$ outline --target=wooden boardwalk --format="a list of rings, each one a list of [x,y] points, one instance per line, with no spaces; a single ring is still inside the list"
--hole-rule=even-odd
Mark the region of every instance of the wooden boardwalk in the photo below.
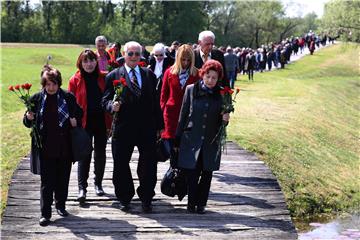
[[[13,177],[9,192],[7,207],[2,221],[1,239],[109,239],[243,239],[297,239],[296,231],[292,223],[280,188],[276,179],[267,166],[254,155],[229,142],[227,146],[227,152],[222,156],[221,170],[214,173],[206,214],[187,214],[186,209],[187,197],[180,202],[175,198],[168,197],[160,193],[160,182],[168,167],[168,162],[158,164],[158,180],[154,202],[153,214],[143,214],[141,210],[141,204],[136,194],[133,200],[131,212],[125,213],[119,210],[119,204],[114,195],[112,181],[112,161],[110,145],[108,143],[106,172],[103,185],[106,195],[101,198],[94,194],[92,166],[89,180],[88,195],[88,205],[81,207],[75,200],[78,192],[77,185],[77,164],[73,165],[71,176],[67,206],[70,216],[63,218],[57,215],[53,207],[52,223],[46,227],[39,226],[40,209],[39,194],[40,179],[38,175],[31,174],[29,170],[29,158],[23,159]],[[134,151],[131,163],[134,180],[137,186],[138,181],[136,171],[138,153]]]

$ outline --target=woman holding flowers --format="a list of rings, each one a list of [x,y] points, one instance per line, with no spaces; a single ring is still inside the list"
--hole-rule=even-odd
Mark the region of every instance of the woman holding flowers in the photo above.
[[[222,65],[217,60],[208,60],[202,67],[199,73],[201,80],[194,84],[187,86],[184,97],[180,113],[179,122],[176,132],[176,145],[179,146],[179,154],[177,166],[184,170],[186,176],[188,188],[188,201],[187,208],[188,212],[192,213],[196,212],[200,214],[205,213],[205,208],[208,198],[212,177],[212,172],[219,169],[220,165],[221,151],[219,151],[221,147],[221,137],[218,133],[224,122],[227,123],[230,117],[228,113],[223,113],[223,104],[222,97],[220,93],[221,88],[218,84],[218,80],[222,79],[223,73]]]
[[[41,217],[39,223],[42,226],[49,225],[52,211],[51,207],[53,200],[53,195],[55,192],[55,206],[59,215],[67,217],[68,213],[65,208],[65,204],[68,194],[68,189],[72,159],[72,154],[70,132],[71,128],[81,124],[82,110],[77,104],[74,95],[60,88],[62,82],[61,73],[56,69],[49,65],[45,65],[41,73],[41,80],[42,90],[31,97],[30,100],[32,106],[25,114],[23,121],[25,126],[31,128],[34,123],[38,131],[39,136],[32,134],[31,157],[30,155],[31,171],[35,174],[40,174],[41,180],[41,196],[40,200],[41,208]],[[39,137],[40,145],[34,138]]]
[[[173,66],[166,70],[164,75],[160,98],[160,105],[163,112],[164,126],[164,130],[161,135],[162,138],[167,140],[172,150],[179,117],[182,100],[185,92],[186,86],[192,84],[198,80],[198,70],[194,66],[195,58],[192,46],[185,44],[180,47],[179,48],[177,53],[175,62]],[[173,160],[174,156],[170,159]]]
[[[105,167],[106,157],[107,129],[111,129],[111,117],[109,114],[105,113],[101,106],[101,101],[105,87],[105,73],[100,71],[96,55],[91,49],[86,49],[80,53],[76,65],[78,70],[71,78],[69,82],[68,90],[74,94],[78,103],[84,111],[84,114],[82,120],[82,125],[89,135],[91,139],[94,139],[94,168],[95,180],[94,178],[95,193],[99,196],[105,195],[104,194],[102,183]],[[84,161],[79,161],[78,166],[78,183],[79,191],[78,200],[82,205],[86,198],[86,194],[88,185],[87,180],[88,180],[91,160],[91,152]]]

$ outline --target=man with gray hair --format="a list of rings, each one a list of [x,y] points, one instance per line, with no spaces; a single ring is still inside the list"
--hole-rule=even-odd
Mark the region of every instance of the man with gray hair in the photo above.
[[[222,86],[229,86],[229,82],[226,73],[226,69],[224,61],[224,56],[222,52],[216,49],[213,49],[214,44],[215,40],[215,36],[213,32],[209,31],[204,31],[199,34],[198,41],[199,48],[194,51],[195,55],[195,67],[199,69],[200,69],[207,60],[211,59],[216,60],[220,62],[223,68],[224,77],[218,82],[220,82]]]
[[[135,146],[137,146],[139,153],[137,172],[139,180],[139,186],[136,191],[142,203],[142,208],[145,213],[152,212],[152,207],[151,203],[155,193],[155,187],[157,179],[157,163],[155,155],[157,131],[163,128],[161,120],[161,112],[159,104],[156,100],[155,88],[156,78],[153,72],[149,69],[145,67],[140,67],[138,63],[141,57],[142,46],[134,41],[126,43],[124,47],[125,55],[125,64],[109,73],[106,77],[106,87],[102,101],[102,105],[109,113],[115,113],[112,128],[112,152],[114,164],[113,177],[112,181],[114,185],[116,195],[121,204],[121,210],[125,211],[129,211],[130,207],[130,203],[135,193],[133,180],[129,164]],[[120,95],[114,99],[115,92],[114,88],[120,81],[123,86],[123,90]]]
[[[110,60],[110,56],[108,52],[106,51],[107,43],[108,43],[106,37],[104,36],[97,36],[95,40],[96,52],[99,68],[102,71],[108,71],[108,61]]]

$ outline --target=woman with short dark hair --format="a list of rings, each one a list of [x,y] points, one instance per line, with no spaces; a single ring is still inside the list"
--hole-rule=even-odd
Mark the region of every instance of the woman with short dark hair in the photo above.
[[[71,144],[70,131],[71,128],[81,124],[82,110],[77,104],[74,95],[60,88],[62,82],[61,73],[56,69],[49,65],[45,65],[41,73],[41,80],[42,90],[31,97],[31,101],[33,105],[32,109],[26,112],[24,116],[23,122],[25,126],[30,128],[34,121],[39,131],[41,141],[41,145],[36,144],[35,136],[32,137],[30,162],[32,174],[40,174],[41,180],[40,200],[41,208],[41,217],[39,223],[42,226],[47,226],[50,222],[52,212],[51,207],[53,200],[53,196],[55,193],[55,206],[59,215],[64,217],[68,215],[65,207],[68,194],[68,188],[72,161],[73,161]]]
[[[188,189],[188,201],[187,208],[188,212],[192,213],[196,212],[200,214],[205,213],[205,208],[208,198],[212,177],[213,171],[218,170],[220,166],[221,152],[219,141],[221,140],[217,134],[221,126],[223,121],[229,122],[229,113],[222,113],[222,98],[220,94],[220,87],[217,81],[223,77],[223,69],[221,63],[215,60],[208,60],[202,67],[199,72],[201,79],[197,82],[188,86],[185,91],[176,133],[176,144],[179,148],[179,152],[177,166],[184,171],[186,176]]]
[[[106,157],[107,129],[111,129],[111,116],[107,113],[105,113],[101,106],[101,101],[105,87],[105,73],[100,71],[96,55],[91,49],[86,49],[80,53],[76,65],[78,70],[71,78],[69,82],[68,90],[74,94],[78,103],[84,111],[84,114],[82,120],[82,125],[93,140],[94,138],[94,169],[95,177],[94,181],[95,189],[95,193],[99,196],[105,195],[104,194],[102,183],[105,167]],[[91,159],[91,152],[85,160],[78,163],[78,183],[79,191],[78,200],[82,205],[85,201],[86,197]]]

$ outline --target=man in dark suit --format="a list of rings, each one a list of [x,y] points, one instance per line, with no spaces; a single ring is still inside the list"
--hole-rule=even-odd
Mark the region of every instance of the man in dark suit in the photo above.
[[[222,86],[230,86],[229,81],[226,75],[226,71],[224,59],[224,55],[220,50],[214,49],[213,49],[215,38],[215,36],[213,32],[209,31],[204,31],[199,34],[198,41],[199,48],[194,51],[195,55],[195,67],[199,69],[200,69],[207,60],[211,59],[216,60],[220,62],[223,68],[224,76],[222,80],[218,82],[220,82]]]
[[[146,68],[138,66],[141,55],[141,45],[136,42],[132,41],[125,44],[124,48],[125,52],[125,65],[109,73],[106,77],[106,87],[102,101],[102,105],[106,110],[115,114],[112,129],[112,151],[114,163],[113,180],[116,195],[121,204],[121,208],[124,212],[130,209],[130,203],[135,193],[134,185],[129,164],[134,147],[137,146],[139,153],[137,172],[140,184],[136,191],[142,203],[142,208],[145,213],[152,211],[151,201],[155,193],[154,189],[156,184],[157,164],[155,157],[156,134],[162,127],[158,120],[161,115],[160,108],[155,96],[155,90],[156,78],[153,72]],[[124,87],[119,100],[114,98],[114,80],[119,80],[126,81],[126,86]]]

